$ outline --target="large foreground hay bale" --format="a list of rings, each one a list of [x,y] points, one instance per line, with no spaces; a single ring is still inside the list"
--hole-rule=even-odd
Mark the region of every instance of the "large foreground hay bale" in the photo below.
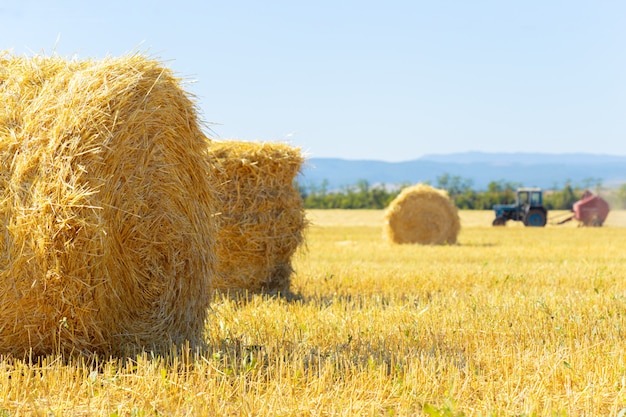
[[[460,230],[460,221],[457,209],[444,190],[439,190],[424,184],[419,184],[414,186],[405,188],[391,203],[384,213],[384,233],[391,242],[401,244],[408,243],[431,244],[455,244]]]
[[[306,223],[302,199],[294,184],[294,180],[300,169],[304,159],[299,150],[286,144],[230,141],[226,142],[213,141],[209,149],[209,159],[217,186],[216,194],[218,203],[216,250],[218,263],[214,286],[217,290],[288,293],[292,274],[291,257],[302,242]]]
[[[138,55],[100,60],[68,60],[58,57],[21,58],[0,53],[0,220],[3,228],[0,243],[0,353],[14,355],[64,353],[127,354],[142,348],[166,351],[173,344],[190,343],[193,347],[202,343],[215,260],[213,249],[214,228],[210,217],[213,190],[206,173],[210,171],[205,155],[207,142],[199,129],[194,105],[171,72],[157,62]]]

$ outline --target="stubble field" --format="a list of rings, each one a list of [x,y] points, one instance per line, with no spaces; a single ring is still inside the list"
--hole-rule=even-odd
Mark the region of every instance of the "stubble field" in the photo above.
[[[456,246],[391,245],[382,239],[382,211],[328,211],[311,211],[306,247],[295,256],[292,296],[215,297],[207,330],[207,349],[201,352],[183,351],[166,358],[141,357],[131,360],[46,358],[33,363],[8,358],[0,361],[0,416],[35,415],[135,415],[218,415],[329,416],[338,415],[393,416],[416,415],[447,416],[571,416],[618,415],[626,406],[626,212],[612,212],[604,228],[579,228],[573,223],[532,229],[514,223],[502,228],[491,227],[492,212],[460,212],[462,229]]]

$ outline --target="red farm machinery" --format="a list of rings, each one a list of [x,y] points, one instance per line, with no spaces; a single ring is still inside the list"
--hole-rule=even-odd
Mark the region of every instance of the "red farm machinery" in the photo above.
[[[565,218],[557,222],[557,224],[562,224],[574,219],[578,221],[580,226],[601,227],[604,223],[609,213],[610,209],[609,204],[600,196],[594,194],[587,190],[583,193],[582,198],[573,204],[572,214]]]

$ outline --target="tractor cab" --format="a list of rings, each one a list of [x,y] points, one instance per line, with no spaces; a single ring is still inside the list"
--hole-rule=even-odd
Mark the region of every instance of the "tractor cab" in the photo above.
[[[534,188],[521,188],[517,190],[517,205],[521,207],[526,206],[538,207],[543,205],[542,189]]]
[[[547,221],[547,211],[543,205],[543,196],[541,188],[519,188],[516,193],[516,203],[507,205],[505,204],[498,204],[493,206],[495,213],[495,218],[492,224],[495,226],[504,226],[507,220],[522,221],[525,226],[529,226],[542,227],[546,225]]]

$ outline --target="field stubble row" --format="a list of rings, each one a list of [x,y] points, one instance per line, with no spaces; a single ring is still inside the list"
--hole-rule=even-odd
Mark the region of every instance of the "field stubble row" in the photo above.
[[[295,415],[418,415],[428,409],[440,415],[617,415],[626,405],[625,319],[626,309],[626,230],[616,223],[622,212],[611,213],[606,228],[578,228],[573,225],[526,228],[517,224],[496,228],[490,226],[492,212],[461,212],[462,229],[456,246],[391,245],[383,240],[381,211],[316,211],[308,213],[312,224],[307,233],[307,243],[294,259],[293,297],[284,298],[258,294],[247,298],[218,296],[212,305],[206,351],[164,358],[139,357],[135,362],[103,361],[96,367],[82,363],[64,363],[56,358],[36,365],[4,360],[0,369],[0,409],[8,415]]]
[[[407,363],[421,363],[415,369],[431,369],[416,384],[422,401],[440,404],[452,402],[458,410],[470,415],[494,413],[498,415],[550,415],[561,412],[571,415],[614,415],[626,405],[624,350],[624,317],[626,305],[626,249],[624,211],[611,212],[604,228],[583,228],[572,222],[559,226],[551,224],[544,228],[528,228],[512,221],[505,227],[491,227],[493,212],[460,212],[462,228],[457,245],[447,246],[392,245],[383,243],[381,232],[382,212],[311,212],[312,227],[307,249],[298,264],[300,292],[324,299],[333,296],[337,298],[379,300],[381,319],[381,340],[391,340],[394,326],[398,333],[413,334],[412,342],[403,341],[404,353],[399,355]],[[419,313],[416,317],[406,313],[393,316],[394,309]],[[550,212],[555,219],[568,212]],[[434,354],[425,361],[425,351]]]

